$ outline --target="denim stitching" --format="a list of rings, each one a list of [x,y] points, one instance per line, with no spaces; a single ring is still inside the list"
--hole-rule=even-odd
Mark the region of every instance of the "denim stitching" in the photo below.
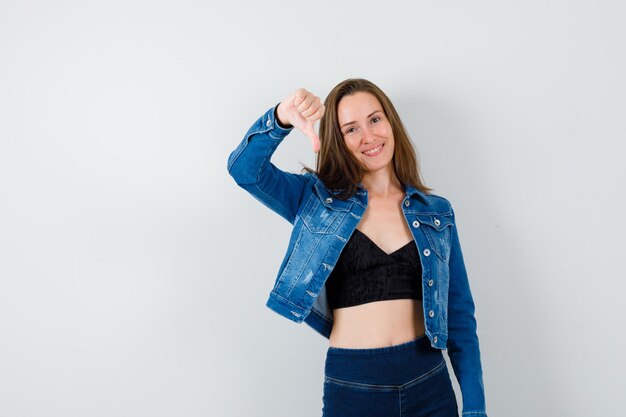
[[[448,262],[449,257],[451,249],[451,238],[452,234],[451,231],[446,231],[447,226],[440,231],[434,232],[432,230],[426,229],[424,230],[430,244],[433,250],[442,262]],[[446,248],[444,243],[444,248],[440,248],[440,244],[436,241],[439,239],[443,239],[446,237],[437,237],[436,233],[447,234],[448,247]],[[447,260],[445,255],[449,255]]]
[[[331,213],[327,215],[327,219],[324,220],[329,224],[324,228],[321,227],[318,229],[315,228],[315,222],[311,220],[313,216],[319,209],[319,205],[321,204],[326,207],[316,196],[315,199],[314,206],[302,211],[301,217],[303,222],[308,230],[312,233],[317,234],[323,234],[325,235],[334,233],[341,222],[337,221],[343,218],[339,218],[340,212],[330,209]]]
[[[399,385],[391,384],[369,384],[343,380],[325,375],[325,383],[332,383],[349,387],[376,390],[383,390],[392,391],[396,389],[408,388],[415,384],[424,380],[441,370],[445,368],[445,360],[443,360],[438,365],[416,378],[404,384]]]
[[[326,383],[336,383],[334,384],[355,388],[359,388],[367,390],[372,390],[391,391],[399,389],[400,386],[396,385],[387,385],[373,384],[361,383],[349,381],[342,380],[327,376],[326,375],[325,380]]]
[[[446,364],[444,359],[439,364],[429,371],[415,379],[404,384],[400,387],[405,389],[410,387],[426,379],[445,368]]]
[[[308,257],[307,257],[302,261],[302,265],[308,265],[311,257],[314,255],[321,241],[321,238],[318,238],[313,249],[309,252]],[[298,271],[298,278],[289,289],[288,293],[287,291],[287,296],[290,296],[292,291],[296,288],[298,283],[300,280],[302,275],[302,271]],[[289,263],[291,263],[292,259],[289,259]],[[300,233],[304,232],[301,229]],[[303,308],[301,307],[299,306],[299,308]]]

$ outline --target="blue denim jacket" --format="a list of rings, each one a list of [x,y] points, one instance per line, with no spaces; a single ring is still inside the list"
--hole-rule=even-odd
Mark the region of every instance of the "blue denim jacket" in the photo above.
[[[240,143],[228,156],[227,169],[237,184],[266,206],[290,222],[293,227],[287,251],[266,304],[273,311],[297,323],[305,322],[324,337],[329,338],[333,323],[333,314],[328,304],[325,282],[336,263],[342,250],[365,212],[368,202],[368,192],[360,184],[357,194],[345,201],[332,197],[340,191],[327,189],[317,176],[310,173],[298,174],[281,171],[270,160],[277,147],[293,128],[284,128],[277,123],[275,112],[278,104],[265,112],[250,128]],[[476,321],[474,315],[475,308],[464,263],[452,206],[446,198],[433,194],[428,194],[407,185],[402,207],[404,215],[418,248],[422,267],[423,308],[425,332],[434,348],[447,349],[454,372],[462,392],[463,404],[463,416],[486,416],[482,371]]]

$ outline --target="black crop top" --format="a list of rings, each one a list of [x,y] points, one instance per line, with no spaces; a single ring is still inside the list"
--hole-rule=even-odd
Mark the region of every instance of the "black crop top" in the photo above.
[[[422,267],[414,239],[390,254],[385,252],[363,233],[356,229],[342,251],[335,267],[326,282],[328,303],[331,309],[353,306],[374,301],[409,298],[422,300]]]

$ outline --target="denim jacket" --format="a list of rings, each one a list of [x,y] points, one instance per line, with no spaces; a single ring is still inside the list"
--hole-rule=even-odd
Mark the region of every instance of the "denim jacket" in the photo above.
[[[284,317],[297,323],[304,322],[324,337],[329,338],[333,323],[333,314],[328,304],[325,283],[339,256],[367,208],[369,192],[360,185],[357,193],[345,201],[333,197],[341,190],[328,190],[315,174],[308,173],[300,174],[285,172],[276,167],[270,160],[277,147],[294,127],[286,128],[279,125],[276,119],[277,104],[265,112],[249,129],[240,143],[228,156],[227,169],[237,184],[266,206],[290,222],[293,226],[286,254],[279,268],[275,282],[266,303],[267,307]],[[406,195],[402,202],[403,213],[418,248],[422,267],[423,310],[425,331],[432,347],[443,350],[447,348],[450,361],[462,392],[463,416],[486,416],[482,371],[476,321],[474,315],[475,308],[464,263],[452,206],[446,198],[433,194],[428,194],[405,184]]]

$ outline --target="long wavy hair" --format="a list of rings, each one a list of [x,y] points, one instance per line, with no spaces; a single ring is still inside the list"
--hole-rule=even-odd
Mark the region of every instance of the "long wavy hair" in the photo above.
[[[365,170],[357,159],[348,149],[343,138],[338,119],[338,105],[343,97],[360,92],[370,93],[376,97],[382,106],[384,112],[391,125],[394,138],[394,154],[392,160],[396,176],[402,184],[409,184],[425,193],[429,193],[432,189],[424,185],[422,179],[416,152],[403,124],[395,108],[389,98],[378,86],[367,80],[359,78],[350,78],[341,82],[333,88],[324,102],[325,112],[321,119],[319,128],[320,148],[316,159],[316,171],[303,164],[303,171],[316,174],[329,190],[341,191],[334,197],[345,200],[356,194],[358,184],[363,177]]]

